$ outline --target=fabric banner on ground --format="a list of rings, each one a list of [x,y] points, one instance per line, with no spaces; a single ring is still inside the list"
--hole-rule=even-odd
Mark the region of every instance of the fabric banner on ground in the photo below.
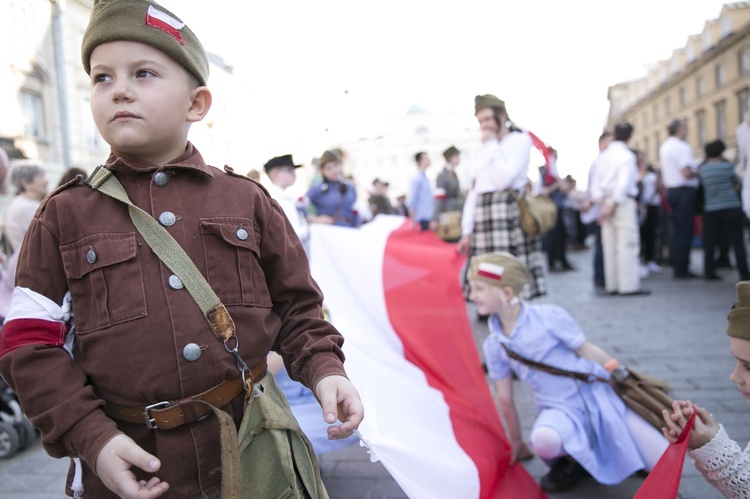
[[[509,467],[509,446],[481,366],[460,286],[460,271],[465,259],[457,255],[455,246],[444,242],[432,234],[411,231],[410,223],[401,217],[380,215],[360,229],[350,229],[316,224],[311,226],[310,256],[313,276],[323,290],[331,321],[345,335],[346,371],[361,394],[365,408],[365,418],[359,432],[373,459],[379,459],[410,498],[454,498],[545,497],[521,464]]]
[[[637,492],[633,499],[673,499],[677,497],[690,434],[697,414],[694,411],[675,444],[670,444]]]

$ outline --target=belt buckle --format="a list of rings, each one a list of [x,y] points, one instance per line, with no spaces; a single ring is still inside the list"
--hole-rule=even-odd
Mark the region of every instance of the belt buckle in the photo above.
[[[147,428],[152,430],[159,429],[156,425],[156,420],[150,416],[149,411],[153,409],[165,408],[173,404],[167,401],[163,401],[157,403],[146,406],[142,412]]]

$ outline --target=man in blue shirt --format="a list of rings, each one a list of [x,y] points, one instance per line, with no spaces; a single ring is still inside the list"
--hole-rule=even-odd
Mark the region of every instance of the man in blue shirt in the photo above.
[[[426,152],[418,152],[415,156],[415,160],[417,164],[418,172],[411,183],[409,210],[409,215],[412,220],[414,228],[418,228],[423,231],[436,229],[436,223],[433,219],[434,209],[434,198],[430,182],[425,173],[431,162]]]

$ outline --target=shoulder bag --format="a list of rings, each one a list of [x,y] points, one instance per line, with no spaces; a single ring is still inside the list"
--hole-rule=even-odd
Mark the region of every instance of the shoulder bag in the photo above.
[[[672,387],[666,382],[655,377],[645,375],[626,367],[622,366],[615,370],[609,379],[586,373],[565,370],[526,358],[509,349],[506,345],[503,346],[509,357],[522,363],[529,367],[556,375],[565,376],[588,383],[597,382],[608,383],[627,406],[638,414],[658,430],[665,426],[661,413],[662,409],[672,410],[671,404],[674,399],[671,395]]]
[[[519,220],[522,231],[529,236],[541,236],[553,229],[557,221],[557,208],[552,200],[547,196],[540,194],[536,195],[526,194],[521,195],[516,191],[512,189],[507,190],[514,198],[518,204],[519,216]]]

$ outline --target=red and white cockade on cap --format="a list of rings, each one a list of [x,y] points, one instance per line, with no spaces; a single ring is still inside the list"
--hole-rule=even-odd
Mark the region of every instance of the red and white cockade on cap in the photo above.
[[[174,37],[181,45],[186,45],[181,35],[180,31],[186,24],[159,10],[153,6],[149,6],[145,19],[145,23],[148,25],[162,30]]]
[[[504,272],[504,267],[502,266],[487,262],[481,262],[478,266],[477,271],[477,275],[490,279],[498,281],[502,281],[502,276]]]

